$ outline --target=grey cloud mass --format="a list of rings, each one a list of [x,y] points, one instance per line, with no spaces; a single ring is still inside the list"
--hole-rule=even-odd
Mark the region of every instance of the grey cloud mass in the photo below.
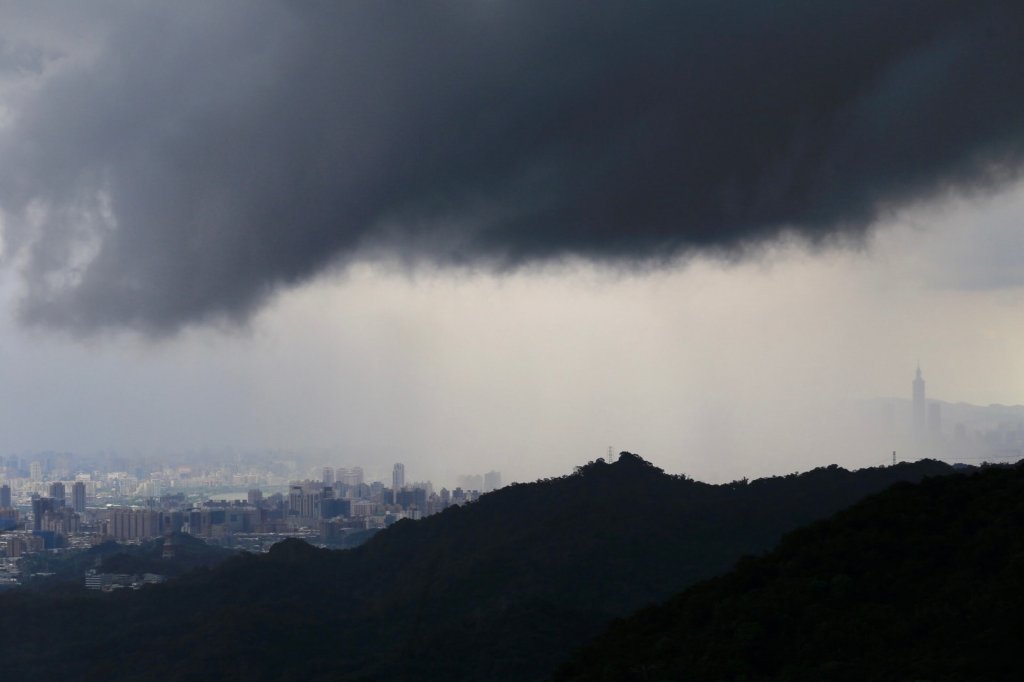
[[[0,29],[0,65],[28,80],[0,118],[0,193],[7,259],[25,276],[21,315],[29,322],[85,333],[124,326],[157,335],[212,318],[244,319],[277,289],[307,280],[324,269],[368,258],[505,268],[574,255],[599,261],[662,262],[699,250],[726,252],[791,231],[818,242],[839,234],[857,236],[888,211],[948,193],[988,191],[1018,177],[1024,154],[1024,4],[1017,2],[550,2],[199,2],[104,5],[95,45],[80,60],[34,43],[35,34]]]

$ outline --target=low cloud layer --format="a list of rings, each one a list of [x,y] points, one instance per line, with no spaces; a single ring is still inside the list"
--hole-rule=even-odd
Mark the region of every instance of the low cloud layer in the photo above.
[[[0,203],[6,260],[24,273],[23,319],[83,333],[127,327],[158,335],[207,319],[245,319],[277,289],[308,280],[326,268],[368,258],[501,268],[574,256],[603,261],[655,263],[698,251],[731,252],[790,231],[816,241],[861,233],[887,212],[942,195],[988,191],[1018,177],[1024,154],[1024,6],[1014,2],[575,3],[490,1],[421,3],[247,2],[96,5],[86,35],[65,46],[38,5],[0,31]],[[64,14],[49,4],[56,25]]]

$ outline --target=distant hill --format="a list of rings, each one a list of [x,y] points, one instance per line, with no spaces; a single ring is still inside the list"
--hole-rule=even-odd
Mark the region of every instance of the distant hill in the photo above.
[[[788,535],[777,549],[763,558],[744,560],[729,574],[697,585],[664,604],[644,610],[619,623],[574,656],[553,679],[560,682],[654,680],[1020,680],[1024,639],[1024,466],[987,468],[979,473],[928,479],[918,485],[899,485],[831,518]]]
[[[155,573],[167,576],[177,576],[200,567],[212,567],[239,552],[208,544],[201,539],[183,533],[173,533],[175,552],[173,558],[162,558],[163,546],[170,536],[146,540],[137,545],[123,544],[111,541],[78,552],[29,554],[22,558],[20,566],[23,575],[42,574],[47,576],[31,578],[27,581],[27,587],[37,590],[70,589],[69,583],[78,588],[82,588],[86,571],[94,569],[102,573],[125,573],[130,574]]]
[[[597,460],[562,478],[509,486],[465,507],[457,507],[420,521],[401,521],[353,551],[318,550],[298,541],[284,541],[265,556],[242,555],[212,569],[192,572],[172,582],[130,594],[70,596],[0,595],[0,655],[11,678],[45,674],[57,660],[67,677],[102,680],[159,679],[534,680],[551,673],[569,652],[603,630],[613,620],[730,568],[741,556],[770,549],[785,532],[826,516],[892,484],[953,471],[948,465],[932,461],[849,472],[834,466],[805,473],[715,486],[667,474],[635,455],[623,453],[614,464]]]

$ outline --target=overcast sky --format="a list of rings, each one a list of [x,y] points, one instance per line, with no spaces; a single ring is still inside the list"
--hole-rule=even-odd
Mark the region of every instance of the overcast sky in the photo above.
[[[669,471],[713,481],[795,471],[831,462],[860,467],[885,462],[887,445],[859,435],[854,400],[905,394],[919,361],[933,397],[982,403],[1024,403],[1024,180],[1024,9],[1014,2],[572,3],[489,1],[424,3],[248,2],[120,3],[0,2],[0,380],[0,452],[123,450],[157,453],[222,447],[319,450],[327,463],[384,471],[403,460],[410,480],[500,469],[508,482],[561,474],[614,448],[636,451]]]

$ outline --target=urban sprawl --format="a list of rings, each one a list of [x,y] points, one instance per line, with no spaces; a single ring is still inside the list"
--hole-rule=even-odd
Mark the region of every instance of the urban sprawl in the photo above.
[[[460,476],[456,487],[435,489],[429,481],[406,481],[404,464],[394,463],[389,482],[366,480],[362,467],[317,467],[315,471],[306,470],[304,478],[286,477],[297,472],[294,462],[268,464],[266,468],[180,466],[155,470],[81,470],[70,455],[32,459],[8,456],[0,472],[0,587],[23,583],[19,559],[25,555],[43,552],[65,553],[81,551],[105,542],[136,543],[162,537],[164,556],[173,556],[177,534],[186,533],[213,545],[262,552],[285,537],[298,537],[322,546],[346,547],[361,543],[374,532],[404,518],[417,519],[476,500],[480,494],[502,487],[499,472]],[[91,572],[86,578],[86,585],[97,589],[126,586],[129,577],[103,576]],[[135,584],[160,581],[160,576],[137,576]]]

